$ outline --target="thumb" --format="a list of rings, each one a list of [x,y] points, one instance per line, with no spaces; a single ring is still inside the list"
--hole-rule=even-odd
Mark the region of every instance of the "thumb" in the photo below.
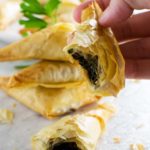
[[[117,24],[121,22],[126,20],[126,19],[130,17],[130,16],[133,12],[133,8],[130,7],[128,3],[125,2],[125,0],[111,0],[109,5],[105,10],[102,16],[99,21],[101,25],[106,26],[112,26]],[[135,0],[131,0],[133,1]]]
[[[149,9],[150,7],[150,0],[124,0],[131,8],[138,9]]]

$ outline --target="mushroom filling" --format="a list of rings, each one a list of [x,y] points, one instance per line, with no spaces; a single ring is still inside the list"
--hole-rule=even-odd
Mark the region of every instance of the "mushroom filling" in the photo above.
[[[98,81],[101,69],[100,68],[98,64],[98,56],[96,55],[94,56],[90,54],[84,54],[80,51],[73,52],[75,51],[72,49],[71,49],[67,51],[69,52],[67,53],[71,54],[74,59],[79,61],[79,64],[87,71],[89,79],[90,79],[91,83],[95,85],[96,86],[98,86]]]
[[[78,145],[74,142],[61,142],[63,143],[58,143],[53,146],[52,150],[81,150],[76,146]]]

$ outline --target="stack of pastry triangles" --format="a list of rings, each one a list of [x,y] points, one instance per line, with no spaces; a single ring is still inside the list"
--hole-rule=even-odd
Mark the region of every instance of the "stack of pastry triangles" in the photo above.
[[[72,23],[59,23],[42,30],[22,40],[0,49],[0,61],[13,61],[18,60],[39,59],[41,61],[22,70],[10,77],[0,77],[0,87],[7,93],[25,105],[37,112],[48,118],[64,114],[85,105],[96,101],[100,99],[100,97],[110,95],[116,95],[124,85],[124,61],[116,41],[111,31],[98,25],[97,18],[101,15],[101,11],[97,4],[94,3],[83,11],[82,22],[79,26]]]

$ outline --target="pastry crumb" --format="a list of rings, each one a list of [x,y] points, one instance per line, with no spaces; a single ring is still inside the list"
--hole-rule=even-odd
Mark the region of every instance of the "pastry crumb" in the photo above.
[[[130,150],[145,150],[144,145],[142,144],[131,144],[130,146]]]
[[[121,142],[121,138],[119,137],[114,137],[113,140],[114,143],[119,144]]]
[[[13,112],[9,110],[5,109],[0,109],[0,123],[12,123],[14,116]]]
[[[16,108],[17,104],[15,103],[13,103],[12,106],[14,108]]]
[[[136,129],[138,129],[144,127],[144,124],[141,124],[137,125]]]
[[[132,82],[137,84],[140,83],[140,80],[134,79],[133,78]]]

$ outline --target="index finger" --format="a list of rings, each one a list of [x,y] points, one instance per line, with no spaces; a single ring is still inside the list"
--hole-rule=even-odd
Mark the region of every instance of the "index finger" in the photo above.
[[[104,26],[112,26],[117,24],[122,21],[127,19],[132,13],[133,11],[134,10],[130,8],[129,5],[126,4],[124,0],[96,0],[99,4],[102,9],[104,9],[104,12],[102,16],[99,20],[100,24]],[[77,22],[81,22],[81,14],[83,10],[84,9],[90,5],[93,0],[87,0],[87,1],[83,3],[76,8],[74,12],[74,17]]]
[[[92,0],[89,0],[85,2],[80,5],[75,9],[74,13],[74,17],[77,22],[81,22],[81,14],[83,10],[89,6],[92,2]]]
[[[91,4],[93,0],[87,0],[87,1],[83,3],[76,8],[74,12],[74,17],[77,22],[81,22],[81,15],[82,11],[86,8]],[[110,0],[97,0],[98,3],[103,10],[109,5]]]

